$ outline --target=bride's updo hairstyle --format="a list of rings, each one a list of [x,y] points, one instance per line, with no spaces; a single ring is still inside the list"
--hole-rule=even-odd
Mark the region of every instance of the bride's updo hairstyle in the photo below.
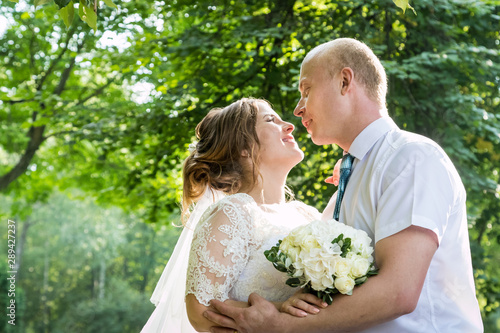
[[[243,186],[251,186],[255,184],[258,171],[258,153],[260,145],[256,130],[257,115],[259,110],[259,103],[270,104],[265,100],[249,98],[243,98],[224,108],[212,109],[196,127],[196,135],[198,142],[183,166],[183,190],[182,207],[184,216],[189,215],[189,209],[193,203],[197,202],[204,193],[208,186],[214,189],[219,190],[227,194],[234,194]],[[249,162],[248,157],[252,163],[241,163],[245,160]]]

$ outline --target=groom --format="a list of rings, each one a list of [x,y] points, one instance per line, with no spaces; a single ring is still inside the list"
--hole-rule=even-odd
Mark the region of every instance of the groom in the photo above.
[[[364,330],[371,332],[482,332],[483,328],[475,292],[470,253],[465,205],[466,194],[458,173],[444,151],[434,142],[424,137],[400,130],[387,113],[385,97],[387,86],[385,70],[379,60],[366,45],[353,39],[341,38],[321,45],[309,52],[302,63],[299,85],[301,98],[294,112],[301,120],[316,145],[336,144],[353,156],[352,171],[340,206],[339,221],[366,231],[375,243],[375,259],[380,274],[368,279],[366,283],[355,288],[352,296],[337,295],[332,304],[315,315],[299,318],[278,312],[273,305],[256,294],[249,295],[250,308],[235,308],[215,300],[210,303],[219,313],[207,311],[205,317],[223,327],[214,328],[212,332],[339,332]],[[336,200],[335,194],[322,215],[325,220],[332,219]]]

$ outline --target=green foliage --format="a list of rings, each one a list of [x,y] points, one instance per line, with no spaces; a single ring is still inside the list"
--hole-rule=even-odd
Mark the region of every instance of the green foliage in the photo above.
[[[139,332],[142,328],[154,308],[152,304],[148,307],[144,305],[149,304],[149,298],[135,290],[129,285],[121,280],[111,280],[112,287],[108,289],[108,294],[104,299],[90,300],[82,300],[71,305],[71,307],[63,317],[56,321],[52,332],[57,333],[73,332],[77,333],[84,332],[104,332],[111,333],[134,332]]]
[[[416,16],[417,14],[413,7],[411,7],[408,0],[393,0],[394,4],[403,10],[403,13],[405,13],[406,9],[411,9]]]
[[[103,207],[119,206],[127,213],[128,232],[115,234],[110,228],[102,232],[113,236],[102,244],[96,244],[91,236],[70,239],[77,247],[71,248],[61,233],[63,224],[79,234],[85,230],[71,223],[76,215],[86,213],[77,209],[58,220],[56,228],[44,230],[40,221],[32,225],[26,248],[26,261],[36,270],[22,283],[28,297],[26,305],[33,322],[44,323],[41,312],[41,266],[45,253],[55,260],[54,269],[71,269],[73,273],[58,275],[52,283],[67,281],[61,294],[52,294],[54,323],[60,328],[65,309],[78,303],[82,310],[90,307],[89,295],[91,275],[99,272],[99,265],[79,245],[109,251],[108,274],[121,276],[132,289],[149,293],[173,246],[178,229],[160,230],[177,217],[181,187],[181,168],[196,125],[211,108],[227,105],[238,98],[252,96],[268,99],[284,119],[296,124],[294,135],[305,153],[305,160],[290,172],[289,185],[299,199],[320,209],[324,207],[336,188],[323,182],[342,153],[337,147],[315,146],[292,112],[298,99],[297,84],[302,57],[315,46],[337,37],[353,37],[366,42],[382,60],[389,77],[388,110],[401,128],[429,136],[441,144],[457,167],[467,189],[470,239],[478,294],[486,327],[493,331],[498,328],[499,304],[500,202],[499,175],[500,163],[500,64],[499,5],[493,1],[423,0],[411,2],[417,15],[404,11],[406,4],[387,0],[330,2],[326,1],[206,1],[178,0],[164,3],[142,1],[120,2],[117,8],[109,1],[92,16],[93,1],[71,2],[60,10],[53,2],[35,1],[37,10],[25,3],[3,2],[0,7],[0,16],[7,19],[8,27],[0,38],[0,187],[6,196],[0,203],[0,218],[17,218],[21,225],[37,220],[57,189],[70,192],[73,199],[89,200],[93,198]],[[80,20],[73,20],[75,5],[92,22],[94,31]],[[140,102],[134,92],[138,84],[153,88]],[[99,305],[103,311],[113,307],[110,300]],[[71,265],[89,266],[90,270],[78,271]],[[160,237],[168,238],[168,245],[158,246]],[[40,242],[43,235],[50,240],[47,248]],[[43,219],[47,221],[53,212],[45,211]]]
[[[101,332],[138,332],[154,309],[149,298],[174,247],[179,234],[179,228],[157,227],[137,221],[135,216],[124,214],[115,208],[104,209],[95,205],[91,198],[71,199],[62,194],[58,193],[50,197],[48,204],[38,204],[35,208],[36,214],[16,221],[16,250],[19,266],[16,284],[16,329],[20,327],[22,332]],[[0,272],[2,279],[0,304],[8,302],[6,290],[6,263],[2,263]],[[6,223],[2,223],[0,230],[2,239],[6,238]],[[73,191],[73,196],[79,196],[78,192]]]
[[[99,0],[80,0],[78,4],[78,10],[79,16],[83,22],[84,22],[91,28],[95,31],[97,30],[97,24]],[[35,0],[34,3],[35,9],[46,4],[55,3],[59,10],[59,14],[67,28],[71,27],[74,17],[74,2],[71,0]],[[116,9],[119,8],[110,0],[105,0],[103,1],[108,7]],[[12,2],[18,2],[17,0]]]
[[[14,280],[15,288],[13,292],[12,290],[8,278],[11,278],[11,274],[7,272],[12,271],[8,267],[5,259],[0,262],[0,305],[2,309],[6,309],[5,313],[0,319],[0,326],[2,332],[11,333],[18,332],[17,328],[19,327],[20,323],[25,317],[26,298],[25,295],[24,290],[17,285],[17,279]],[[14,301],[15,310],[14,308],[13,318],[9,316],[11,313],[8,306],[12,306],[12,301]],[[9,324],[9,321],[14,324],[16,325]],[[3,246],[1,250],[4,250]]]

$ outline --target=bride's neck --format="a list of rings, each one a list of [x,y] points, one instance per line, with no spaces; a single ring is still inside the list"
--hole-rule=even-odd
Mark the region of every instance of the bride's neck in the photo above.
[[[264,170],[260,170],[262,177],[258,177],[257,182],[252,188],[244,192],[250,195],[254,199],[257,204],[268,204],[285,203],[285,186],[287,174],[278,174],[275,172],[271,172]]]

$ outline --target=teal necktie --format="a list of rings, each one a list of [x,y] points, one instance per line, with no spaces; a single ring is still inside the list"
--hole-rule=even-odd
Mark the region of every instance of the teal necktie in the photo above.
[[[354,158],[351,154],[347,154],[343,156],[340,168],[340,175],[338,188],[338,192],[333,217],[337,221],[339,220],[339,216],[341,204],[344,194],[346,186],[351,174],[352,165]]]

